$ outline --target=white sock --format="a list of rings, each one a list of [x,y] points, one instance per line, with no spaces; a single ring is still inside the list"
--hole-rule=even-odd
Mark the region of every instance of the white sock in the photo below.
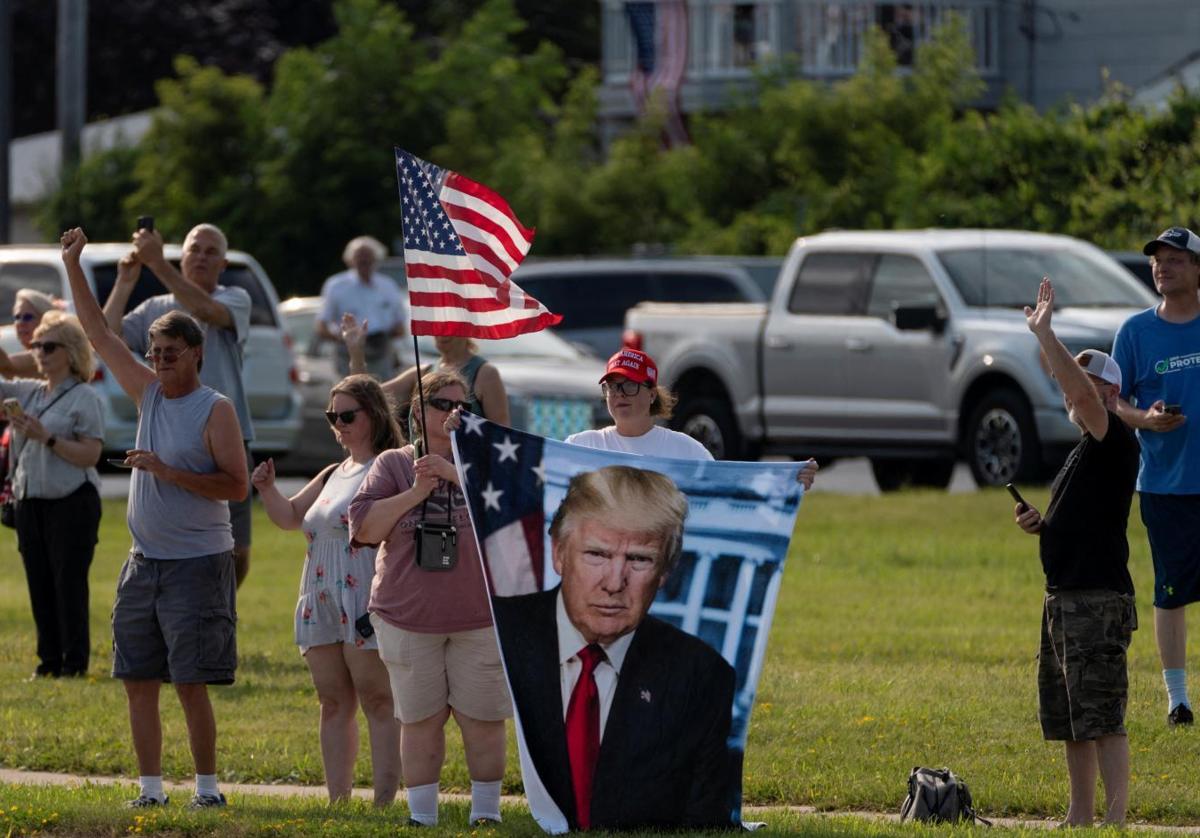
[[[165,800],[162,777],[158,776],[139,776],[140,794],[143,796],[156,799],[161,802]]]
[[[407,800],[410,811],[410,817],[423,825],[430,826],[438,825],[438,800],[439,784],[435,783],[410,787],[406,789]]]
[[[196,795],[215,796],[219,796],[219,791],[217,779],[217,775],[205,775],[195,774]]]
[[[1168,691],[1168,712],[1181,704],[1190,708],[1190,702],[1188,698],[1186,678],[1186,670],[1182,668],[1176,669],[1166,669],[1162,671],[1165,685]]]
[[[499,822],[502,820],[500,813],[501,780],[484,782],[472,780],[471,785],[471,810],[469,822],[474,823],[479,817]]]

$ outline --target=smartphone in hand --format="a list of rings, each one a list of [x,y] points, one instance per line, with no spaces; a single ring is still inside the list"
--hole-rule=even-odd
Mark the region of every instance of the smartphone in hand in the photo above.
[[[130,469],[134,468],[134,466],[126,462],[125,458],[107,458],[107,463],[112,466],[119,468]]]
[[[3,406],[5,411],[10,419],[15,418],[20,418],[23,414],[23,410],[18,399],[12,397],[3,399]]]
[[[154,220],[152,216],[144,215],[146,216],[139,216],[137,220],[137,225],[136,229],[140,230],[144,229],[150,231],[154,231]]]
[[[1163,408],[1163,412],[1170,415],[1180,415],[1182,411],[1181,404],[1166,404]]]
[[[1018,512],[1023,513],[1029,509],[1029,505],[1022,496],[1014,484],[1010,482],[1005,484],[1005,487],[1014,500],[1018,505]]]

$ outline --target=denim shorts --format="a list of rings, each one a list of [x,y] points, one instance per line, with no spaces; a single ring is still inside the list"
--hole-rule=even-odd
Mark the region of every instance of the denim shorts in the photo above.
[[[1128,689],[1126,653],[1138,621],[1132,595],[1105,590],[1072,590],[1046,594],[1043,613],[1038,675],[1039,715],[1045,740],[1086,741],[1109,735],[1123,735]]]
[[[233,684],[237,661],[236,636],[236,585],[232,551],[182,560],[149,559],[138,553],[130,553],[120,573],[112,616],[113,644],[113,677],[125,680],[158,680],[181,683]]]

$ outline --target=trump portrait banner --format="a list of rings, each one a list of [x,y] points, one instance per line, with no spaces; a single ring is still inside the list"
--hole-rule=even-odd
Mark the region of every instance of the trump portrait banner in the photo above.
[[[454,438],[455,456],[490,593],[502,659],[513,702],[525,792],[533,816],[545,831],[555,834],[575,829],[726,827],[740,822],[742,765],[750,717],[794,523],[802,495],[797,464],[677,460],[609,452],[543,439],[466,414]]]

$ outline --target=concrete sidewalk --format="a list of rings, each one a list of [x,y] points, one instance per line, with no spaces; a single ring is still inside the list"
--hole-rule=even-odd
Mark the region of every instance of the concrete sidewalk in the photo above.
[[[129,788],[132,796],[136,796],[136,780],[124,777],[90,776],[0,768],[0,784],[23,785],[56,785],[72,787],[87,785],[123,785]],[[813,806],[746,806],[742,812],[748,821],[769,820],[771,812],[786,812],[806,815],[839,817],[858,817],[865,820],[898,821],[900,816],[896,813],[857,811],[819,811]],[[228,795],[260,795],[265,796],[326,798],[325,786],[275,784],[221,783],[221,791]],[[995,826],[1005,828],[1054,829],[1060,824],[1057,819],[1034,820],[1011,818],[990,818]],[[1126,827],[1131,830],[1200,836],[1200,826],[1170,826],[1131,822]],[[164,781],[164,789],[178,798],[186,799],[193,792],[193,784]],[[505,805],[525,806],[524,796],[504,795],[501,800]],[[442,799],[468,802],[471,797],[467,794],[442,792]],[[371,789],[355,788],[352,795],[357,799],[371,801]],[[403,791],[397,798],[402,799]]]

